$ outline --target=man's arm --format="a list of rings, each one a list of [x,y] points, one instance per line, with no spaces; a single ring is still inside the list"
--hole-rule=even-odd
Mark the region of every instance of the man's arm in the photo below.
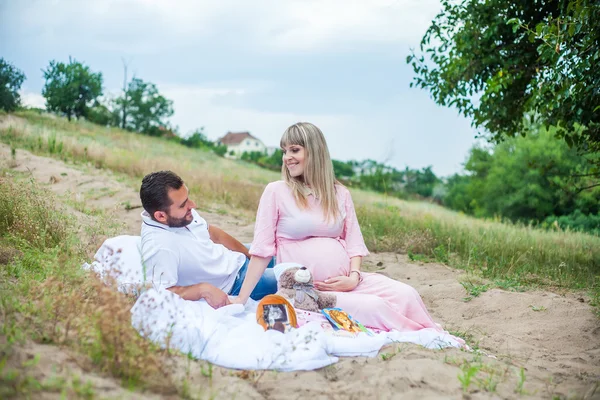
[[[249,258],[251,257],[247,248],[243,244],[221,229],[213,225],[209,225],[208,232],[209,230],[210,239],[217,244],[221,244],[230,250],[242,253]]]
[[[210,306],[216,309],[226,305],[230,304],[229,298],[227,294],[218,288],[208,283],[199,283],[194,285],[184,286],[173,286],[166,289],[178,295],[186,300],[196,300],[205,299]]]

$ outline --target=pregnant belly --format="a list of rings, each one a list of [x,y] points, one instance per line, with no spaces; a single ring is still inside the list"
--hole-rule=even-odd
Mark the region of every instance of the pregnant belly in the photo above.
[[[328,278],[347,274],[349,270],[350,261],[342,240],[331,238],[317,237],[296,241],[290,241],[284,240],[279,243],[278,262],[292,262],[299,263],[307,267],[312,272],[314,281],[322,281]]]

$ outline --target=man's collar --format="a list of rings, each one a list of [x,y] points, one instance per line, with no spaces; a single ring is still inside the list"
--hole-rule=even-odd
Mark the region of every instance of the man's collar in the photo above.
[[[188,229],[192,228],[191,225],[197,222],[199,215],[195,209],[191,210],[193,218],[191,223],[183,227],[171,227],[165,224],[163,224],[151,218],[149,213],[144,210],[141,214],[143,224],[170,231],[176,232],[182,229]]]
[[[181,228],[174,228],[169,226],[165,224],[163,224],[151,218],[148,212],[144,210],[141,214],[143,224],[161,229],[169,231],[173,231]]]

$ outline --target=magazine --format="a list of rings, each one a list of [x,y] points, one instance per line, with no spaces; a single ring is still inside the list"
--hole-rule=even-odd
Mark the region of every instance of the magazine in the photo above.
[[[333,336],[342,337],[354,338],[359,334],[357,333],[339,329],[336,327],[334,327],[328,320],[321,323],[321,326],[326,334]]]
[[[337,330],[341,330],[349,332],[356,334],[363,332],[369,335],[369,336],[373,336],[373,332],[368,329],[346,312],[339,308],[326,308],[321,311],[329,321]]]

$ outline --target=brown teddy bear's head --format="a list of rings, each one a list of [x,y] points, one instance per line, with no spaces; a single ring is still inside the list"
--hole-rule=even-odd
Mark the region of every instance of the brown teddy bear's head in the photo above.
[[[312,285],[312,276],[309,270],[305,267],[294,267],[286,269],[282,272],[279,278],[278,285],[279,288],[291,288],[297,283],[303,284]]]

